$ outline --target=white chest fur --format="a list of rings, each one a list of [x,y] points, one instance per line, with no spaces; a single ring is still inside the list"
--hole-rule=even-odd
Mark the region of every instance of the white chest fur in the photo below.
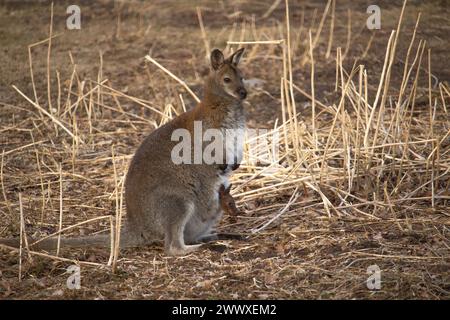
[[[225,145],[224,147],[226,163],[231,164],[236,163],[240,164],[243,158],[243,152],[245,133],[245,124],[239,124],[237,127],[231,128],[223,129],[222,133],[225,139]]]

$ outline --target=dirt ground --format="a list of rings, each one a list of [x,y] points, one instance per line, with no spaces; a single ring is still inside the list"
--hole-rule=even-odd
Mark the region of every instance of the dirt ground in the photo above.
[[[113,144],[119,177],[141,141],[162,120],[142,103],[161,111],[169,104],[182,111],[181,94],[188,110],[196,103],[173,79],[143,58],[148,54],[184,81],[201,97],[203,77],[210,71],[196,7],[200,7],[209,48],[225,48],[235,23],[234,40],[254,41],[255,29],[260,41],[285,38],[285,1],[264,17],[274,1],[233,0],[229,1],[124,1],[122,5],[109,1],[75,1],[81,7],[81,30],[66,30],[66,8],[74,1],[55,1],[50,60],[50,94],[47,81],[48,41],[32,48],[33,73],[36,92],[35,98],[30,72],[28,46],[48,38],[51,2],[2,0],[0,4],[0,152],[3,151],[0,205],[0,237],[18,237],[20,232],[20,206],[23,212],[25,230],[29,237],[38,238],[57,231],[60,217],[60,163],[63,171],[63,228],[99,216],[114,215],[116,211],[115,180],[111,148]],[[433,208],[429,199],[430,189],[425,187],[410,202],[358,208],[369,211],[372,217],[340,209],[341,214],[327,214],[319,195],[306,190],[292,207],[270,227],[244,241],[222,241],[185,257],[167,257],[159,246],[121,250],[115,274],[107,265],[110,253],[108,249],[62,250],[58,257],[81,261],[81,290],[71,290],[66,287],[67,269],[74,262],[57,260],[50,256],[28,255],[24,250],[20,267],[18,251],[0,247],[0,299],[355,299],[450,299],[450,215],[447,171],[436,185],[440,197]],[[335,91],[335,49],[342,46],[344,68],[349,71],[355,63],[367,66],[368,94],[373,99],[380,78],[390,32],[397,27],[403,1],[376,1],[381,9],[381,30],[371,31],[366,28],[367,8],[373,1],[337,0],[331,58],[325,59],[331,17],[326,18],[315,52],[315,92],[317,100],[327,105],[336,104],[340,96]],[[391,87],[398,88],[402,79],[405,58],[419,11],[421,18],[416,37],[427,41],[426,46],[431,49],[432,82],[448,83],[450,79],[449,56],[450,6],[448,1],[410,1],[406,6],[395,62],[392,67]],[[264,80],[263,89],[251,91],[245,105],[248,127],[270,128],[282,117],[280,104],[281,48],[275,45],[260,45],[253,53],[250,63],[244,59],[243,70],[247,78]],[[289,1],[293,52],[293,80],[298,87],[310,93],[311,66],[302,61],[307,54],[308,28],[316,31],[327,1]],[[71,79],[74,83],[71,104],[75,103],[81,81],[85,95],[96,84],[84,79],[108,79],[107,85],[121,92],[120,96],[104,93],[104,108],[97,107],[94,119],[87,119],[88,102],[79,103],[79,120],[64,120],[86,140],[84,144],[74,144],[70,136],[19,94],[12,84],[46,110],[50,110],[48,95],[56,114],[62,115]],[[250,229],[268,220],[286,205],[291,193],[281,191],[269,197],[247,199],[238,195],[238,205],[244,213],[234,224],[225,216],[219,230],[248,233]],[[441,145],[441,166],[449,167],[448,115],[438,111],[434,135],[446,138]],[[110,220],[103,219],[69,230],[66,237],[109,231]],[[311,123],[311,100],[296,90],[295,99],[303,122]],[[369,290],[366,284],[368,266],[377,265],[381,271],[381,290]],[[428,85],[426,49],[419,83],[425,95]],[[417,109],[417,119],[427,119],[428,101]],[[421,186],[412,180],[404,191],[406,195]],[[339,208],[340,198],[327,194],[333,204]],[[419,139],[425,139],[421,132],[411,132]],[[351,17],[350,40],[348,29],[349,13]],[[372,46],[362,58],[370,40]],[[395,96],[399,93],[393,89],[388,92]],[[423,159],[430,153],[424,148]],[[96,90],[91,100],[97,101]],[[62,91],[58,93],[58,78]]]

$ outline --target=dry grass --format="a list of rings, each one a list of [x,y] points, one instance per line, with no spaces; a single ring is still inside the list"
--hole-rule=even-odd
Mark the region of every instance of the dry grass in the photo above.
[[[129,160],[145,133],[162,124],[185,109],[186,92],[196,100],[196,94],[188,86],[199,81],[183,81],[183,72],[148,53],[146,69],[165,81],[158,86],[156,77],[149,77],[150,86],[166,93],[149,101],[116,88],[104,75],[102,54],[99,58],[97,77],[83,77],[71,54],[69,78],[56,78],[51,54],[53,31],[51,22],[47,40],[30,45],[29,51],[38,46],[47,46],[47,91],[37,92],[32,69],[34,61],[30,52],[29,63],[33,91],[31,95],[17,85],[12,86],[19,98],[16,104],[2,103],[2,124],[0,130],[13,148],[3,147],[1,161],[1,236],[20,236],[23,244],[19,250],[1,247],[0,293],[5,297],[126,298],[411,298],[446,299],[450,298],[449,183],[449,118],[446,104],[450,98],[450,86],[433,77],[432,54],[425,39],[417,37],[418,21],[408,37],[402,36],[403,10],[399,14],[396,27],[374,54],[382,59],[378,73],[370,73],[364,64],[374,37],[367,39],[358,55],[351,50],[352,41],[361,40],[352,33],[351,22],[356,20],[349,11],[342,49],[336,44],[340,35],[334,34],[339,4],[331,0],[316,13],[320,21],[296,28],[289,20],[295,9],[278,1],[262,10],[262,26],[235,24],[229,37],[223,31],[221,37],[229,40],[226,47],[246,46],[245,70],[250,79],[259,72],[272,89],[254,89],[249,101],[265,96],[279,111],[280,119],[270,123],[271,131],[256,151],[254,141],[247,141],[245,160],[232,180],[239,209],[245,212],[234,224],[225,219],[219,228],[250,234],[249,242],[223,242],[182,258],[165,257],[160,247],[120,251],[113,244],[110,252],[94,250],[44,254],[27,250],[27,238],[111,232],[117,244],[123,207],[123,180]],[[65,290],[65,269],[71,262],[82,265],[82,291]],[[200,56],[210,47],[205,8],[192,9],[200,23],[197,36]],[[382,290],[374,292],[365,287],[367,267],[374,264],[382,269]],[[332,70],[334,92],[324,96],[317,70],[322,63]],[[279,137],[279,158],[265,161],[263,155],[273,149],[273,134]],[[279,9],[285,10],[272,18],[279,25],[272,27],[266,19]],[[307,69],[310,77],[297,79]],[[119,19],[116,30],[124,30]],[[136,33],[145,34],[143,25]]]

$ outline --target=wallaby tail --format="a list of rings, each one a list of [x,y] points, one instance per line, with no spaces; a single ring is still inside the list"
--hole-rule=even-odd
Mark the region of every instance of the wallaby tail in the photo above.
[[[107,248],[111,248],[111,238],[109,233],[104,235],[97,235],[80,237],[68,238],[61,237],[60,242],[60,247],[62,248],[66,247],[79,248],[94,247]],[[57,249],[58,238],[50,238],[40,241],[37,239],[28,238],[29,248],[32,250],[43,250],[50,251]],[[130,236],[129,233],[122,230],[121,235],[120,244],[120,248],[131,247],[139,245],[134,237]],[[18,248],[20,245],[20,239],[16,238],[10,238],[6,239],[0,239],[0,243],[8,246]],[[23,242],[22,247],[26,246]]]

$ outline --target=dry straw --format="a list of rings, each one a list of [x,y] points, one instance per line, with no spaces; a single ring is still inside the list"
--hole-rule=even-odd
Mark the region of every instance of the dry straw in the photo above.
[[[294,30],[290,22],[289,2],[285,0],[285,24],[280,27],[281,33],[258,32],[252,24],[253,39],[246,40],[243,29],[239,40],[233,39],[237,26],[233,27],[227,46],[245,45],[253,48],[251,60],[264,56],[275,57],[280,63],[280,71],[273,83],[280,88],[278,104],[281,116],[268,134],[258,137],[259,148],[253,148],[246,142],[245,162],[233,176],[234,193],[239,205],[248,214],[235,225],[242,232],[268,235],[277,232],[276,226],[283,221],[293,224],[308,211],[330,220],[343,217],[354,219],[368,225],[384,221],[406,229],[404,221],[400,226],[396,214],[397,210],[447,206],[450,164],[448,148],[449,125],[447,107],[450,91],[447,83],[432,84],[431,50],[423,57],[427,42],[415,39],[419,16],[405,57],[401,85],[394,87],[391,80],[394,64],[401,59],[397,50],[405,5],[402,10],[397,28],[390,34],[374,98],[369,93],[369,87],[376,79],[369,79],[366,67],[359,62],[347,71],[352,38],[351,27],[352,13],[348,12],[347,41],[344,52],[339,47],[336,51],[336,99],[333,103],[325,102],[316,88],[316,72],[319,56],[317,48],[323,45],[326,58],[333,57],[332,44],[336,21],[334,0],[328,1],[317,28],[310,26],[307,36],[300,37],[303,27]],[[8,192],[14,173],[7,170],[8,160],[33,148],[36,165],[35,179],[24,180],[22,188],[37,186],[41,191],[40,200],[41,224],[56,225],[58,229],[49,236],[61,236],[83,225],[102,221],[111,234],[111,249],[108,262],[101,264],[59,257],[59,244],[56,256],[24,250],[32,254],[60,261],[82,263],[93,266],[108,265],[115,271],[120,265],[119,254],[120,233],[123,210],[123,178],[131,153],[118,152],[118,146],[107,151],[93,151],[84,155],[79,151],[89,147],[94,150],[121,140],[124,132],[134,132],[168,121],[172,115],[186,109],[185,101],[178,91],[174,98],[181,102],[179,110],[172,104],[159,105],[117,90],[103,76],[103,58],[100,52],[100,69],[95,80],[80,78],[75,61],[70,54],[73,70],[68,80],[58,78],[56,91],[51,89],[51,41],[56,37],[52,29],[53,13],[48,38],[28,46],[33,99],[13,84],[13,89],[36,110],[30,130],[37,136],[47,136],[49,140],[37,140],[2,152],[0,171],[3,202],[8,211],[3,214],[13,222],[16,205]],[[102,212],[100,217],[83,219],[83,215],[78,213],[83,206],[70,207],[79,201],[76,193],[70,190],[63,195],[63,183],[80,181],[85,184],[102,183],[93,197],[104,204],[115,196],[115,219],[107,209],[88,207]],[[38,100],[44,96],[37,92],[34,81],[31,47],[48,44],[47,67],[47,103]],[[145,59],[174,80],[198,102],[198,98],[187,83],[148,54]],[[303,64],[310,64],[310,91],[297,84],[295,75]],[[19,198],[20,218],[19,278],[22,278],[22,259],[24,228],[21,196]],[[312,102],[305,105],[313,115],[309,120],[301,115],[296,92]],[[58,212],[53,204],[52,191],[59,185],[59,219],[43,211]],[[199,8],[197,12],[205,50],[209,51],[209,41]],[[103,116],[107,118],[109,127],[120,124],[121,130],[105,132],[99,127]],[[421,71],[426,72],[428,79],[426,91],[420,89],[418,79]],[[376,35],[372,34],[361,57],[367,56]],[[138,114],[137,107],[152,112],[152,120]],[[77,221],[67,220],[63,213],[77,211]],[[282,2],[276,0],[264,16],[269,16]],[[279,149],[279,155],[268,160],[263,155],[272,154],[274,149]],[[92,175],[80,173],[80,166],[92,171]],[[267,138],[277,133],[279,145]],[[331,31],[324,36],[322,31],[328,22]],[[349,252],[348,255],[371,255],[364,252]],[[52,99],[52,92],[57,92],[56,105]],[[419,259],[415,257],[393,256],[393,258]],[[112,168],[104,168],[111,160]],[[440,259],[436,255],[424,259]],[[104,116],[113,112],[117,117]],[[392,258],[389,254],[376,257]],[[117,35],[121,34],[118,20]],[[421,101],[425,101],[426,115]]]

